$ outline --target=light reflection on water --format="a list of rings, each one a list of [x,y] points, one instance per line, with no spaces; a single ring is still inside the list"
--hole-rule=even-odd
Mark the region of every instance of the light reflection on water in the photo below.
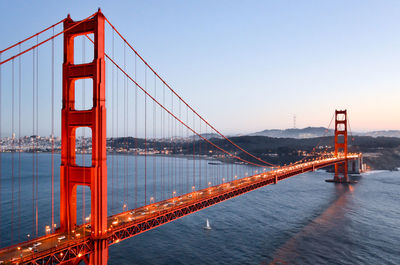
[[[396,172],[384,172],[370,173],[360,178],[358,183],[350,186],[327,183],[323,180],[333,177],[329,173],[318,171],[304,174],[238,197],[143,234],[110,248],[110,257],[109,264],[400,264],[400,258],[397,247],[400,242],[400,206],[398,194],[398,185],[400,185],[400,174]],[[213,229],[209,231],[202,230],[207,217],[210,221]]]
[[[400,264],[400,257],[398,249],[400,242],[400,203],[399,198],[400,172],[377,171],[363,174],[358,183],[350,186],[327,183],[323,180],[332,178],[331,174],[323,171],[317,171],[300,175],[260,189],[219,204],[119,243],[110,247],[109,254],[109,264]],[[22,203],[20,240],[32,230],[31,172],[32,163],[23,163],[22,174]],[[6,177],[5,171],[10,164],[8,154],[3,154],[2,159],[1,216],[1,243],[5,245],[10,238],[10,190],[6,188],[11,182]],[[44,227],[50,220],[49,216],[48,197],[50,190],[49,179],[48,168],[49,154],[39,154],[39,161],[42,166],[39,170],[41,178],[39,205],[40,227]],[[115,211],[119,212],[123,190],[122,169],[115,180],[116,190],[114,195]],[[219,166],[211,166],[204,162],[199,162],[196,166],[201,165],[214,175],[229,174],[232,170]],[[203,229],[207,217],[213,229],[208,231]],[[186,166],[187,159],[178,159],[173,162]],[[57,191],[59,186],[57,169],[55,186]],[[133,194],[129,193],[130,206],[133,206]],[[185,180],[184,175],[179,175],[176,181]],[[108,202],[111,209],[111,195],[109,191]],[[30,159],[33,155],[27,154],[22,159]],[[54,201],[58,205],[59,197],[57,193]],[[77,216],[83,215],[80,208]],[[56,169],[60,158],[56,158]],[[140,197],[144,190],[139,188]],[[56,221],[59,213],[56,209]],[[13,212],[16,219],[18,212]],[[111,155],[107,163],[111,163]],[[109,172],[109,187],[111,181]],[[134,180],[129,180],[131,186]],[[86,213],[90,211],[87,206]]]

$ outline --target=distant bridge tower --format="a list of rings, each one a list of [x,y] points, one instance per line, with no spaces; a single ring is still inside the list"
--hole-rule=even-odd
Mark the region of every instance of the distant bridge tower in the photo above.
[[[91,195],[91,233],[94,243],[94,254],[90,255],[90,264],[106,264],[108,253],[107,241],[103,239],[107,233],[107,178],[106,155],[106,117],[105,94],[105,72],[104,49],[104,16],[99,9],[93,18],[83,21],[74,21],[68,16],[64,23],[64,29],[71,28],[64,35],[63,91],[62,96],[62,129],[60,183],[60,229],[64,232],[71,233],[76,224],[77,215],[76,186],[81,185],[90,187]],[[76,129],[80,127],[89,127],[92,132],[92,157],[90,166],[77,166],[76,161]],[[93,34],[94,48],[94,58],[92,62],[80,64],[74,64],[74,38],[78,36],[84,36],[87,34]],[[91,79],[93,83],[93,107],[88,110],[76,110],[75,106],[76,96],[75,82],[80,79]]]
[[[341,163],[335,163],[335,171],[334,182],[341,182],[348,183],[348,162],[347,158],[348,150],[348,145],[347,122],[347,110],[336,110],[335,113],[335,156],[342,155],[345,157],[345,161]]]

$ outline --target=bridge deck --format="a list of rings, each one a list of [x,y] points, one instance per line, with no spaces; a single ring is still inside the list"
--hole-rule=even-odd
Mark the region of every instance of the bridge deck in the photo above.
[[[338,163],[343,162],[346,158],[340,157],[338,158],[326,158],[290,166],[286,166],[276,170],[270,171],[239,179],[176,197],[115,215],[108,218],[108,229],[106,237],[109,245],[114,244],[184,216],[208,207],[223,201],[276,182],[302,173],[314,170]],[[78,227],[72,234],[58,233],[45,236],[0,250],[0,261],[16,263],[39,264],[50,264],[57,263],[68,260],[73,260],[93,251],[93,241],[90,236],[90,228],[87,223]],[[360,156],[356,154],[347,156],[348,159],[356,159]]]

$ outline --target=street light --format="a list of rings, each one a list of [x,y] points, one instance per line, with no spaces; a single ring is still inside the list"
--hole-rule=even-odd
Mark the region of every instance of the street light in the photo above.
[[[50,234],[50,226],[46,225],[45,227],[45,231],[46,235]]]

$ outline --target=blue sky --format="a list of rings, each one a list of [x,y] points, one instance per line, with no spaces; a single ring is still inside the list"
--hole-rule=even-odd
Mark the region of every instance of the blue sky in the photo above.
[[[348,108],[352,130],[400,129],[400,1],[103,1],[0,1],[0,45],[1,49],[63,18],[70,12],[73,19],[79,20],[95,12],[98,7],[148,61],[187,101],[213,124],[227,134],[252,132],[267,129],[292,127],[294,113],[297,117],[297,127],[316,126],[327,126],[335,109]]]

